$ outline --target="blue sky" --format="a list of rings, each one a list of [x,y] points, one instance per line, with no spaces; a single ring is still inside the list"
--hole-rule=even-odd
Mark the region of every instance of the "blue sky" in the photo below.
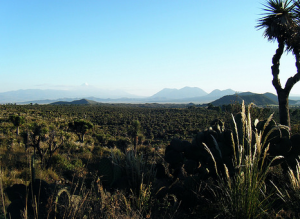
[[[262,6],[263,0],[218,0],[214,1],[204,0],[80,0],[25,0],[5,0],[1,2],[0,13],[0,92],[22,89],[73,89],[87,83],[91,86],[103,89],[120,89],[136,95],[150,96],[164,88],[198,87],[209,93],[216,88],[222,90],[230,88],[236,91],[250,91],[260,93],[269,92],[276,93],[272,85],[271,64],[272,57],[277,47],[276,43],[271,43],[264,39],[261,31],[254,29],[262,13]],[[295,74],[296,70],[292,54],[285,54],[281,62],[281,83],[285,84],[287,78]],[[300,81],[292,90],[291,94],[300,94]]]

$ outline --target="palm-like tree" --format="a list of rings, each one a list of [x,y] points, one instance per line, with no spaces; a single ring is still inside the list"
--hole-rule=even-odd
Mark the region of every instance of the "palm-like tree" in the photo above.
[[[19,133],[19,127],[23,124],[25,123],[25,118],[23,116],[15,115],[10,115],[9,118],[12,123],[13,123],[16,128],[16,134],[18,137]]]
[[[78,135],[79,141],[83,143],[85,138],[84,138],[86,133],[91,129],[93,128],[93,124],[91,122],[80,119],[76,119],[75,121],[69,123],[69,128],[73,131]]]
[[[300,47],[300,0],[268,0],[264,6],[265,15],[258,21],[257,29],[264,29],[264,37],[273,42],[277,40],[278,47],[273,57],[272,62],[272,72],[273,78],[272,83],[276,90],[278,97],[280,121],[281,124],[286,125],[290,127],[289,104],[288,98],[291,90],[294,85],[300,80],[300,61],[299,57]],[[296,61],[297,73],[293,76],[288,79],[283,89],[279,77],[279,73],[280,59],[285,49],[288,52],[292,52],[295,56]]]

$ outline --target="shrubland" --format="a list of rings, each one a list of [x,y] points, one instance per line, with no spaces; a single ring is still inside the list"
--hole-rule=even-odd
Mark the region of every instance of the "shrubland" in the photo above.
[[[300,112],[297,108],[291,110],[291,131],[288,127],[279,125],[277,111],[271,108],[261,108],[236,104],[231,104],[227,106],[215,107],[181,106],[177,108],[173,107],[138,105],[113,105],[97,106],[79,105],[65,106],[43,105],[0,105],[0,161],[1,171],[0,185],[2,218],[229,218],[298,218],[299,212],[300,185],[298,156],[300,152],[299,122]]]

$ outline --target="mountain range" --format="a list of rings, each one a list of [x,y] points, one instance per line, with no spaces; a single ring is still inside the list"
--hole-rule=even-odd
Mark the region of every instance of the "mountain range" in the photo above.
[[[0,93],[0,103],[9,103],[26,104],[31,103],[46,104],[54,102],[63,101],[71,101],[81,99],[86,99],[106,103],[152,103],[156,102],[161,103],[185,103],[190,102],[203,103],[211,101],[216,99],[222,96],[235,93],[234,91],[229,89],[224,91],[216,90],[208,94],[200,88],[194,87],[186,87],[179,89],[174,89],[166,88],[153,95],[149,97],[142,97],[130,94],[126,92],[120,90],[116,90],[112,91],[111,90],[89,89],[85,87],[79,90],[49,90],[33,89],[12,91]]]
[[[54,90],[20,90],[0,93],[0,103],[9,103],[26,104],[33,103],[42,104],[57,103],[62,104],[66,103],[79,104],[85,104],[80,102],[76,103],[76,101],[84,99],[90,101],[88,104],[97,103],[173,103],[194,103],[196,104],[211,103],[216,106],[244,100],[246,104],[252,102],[253,102],[257,105],[277,105],[277,96],[271,93],[259,94],[248,92],[238,93],[231,89],[223,90],[215,89],[210,94],[201,89],[196,87],[185,87],[180,89],[174,89],[166,88],[149,97],[141,97],[130,94],[120,90],[115,91],[101,90],[91,90],[87,89],[78,91]],[[290,100],[291,105],[298,103],[297,98],[293,97],[294,100]],[[298,100],[300,100],[299,96]]]
[[[74,90],[55,90],[49,89],[45,90],[39,89],[34,89],[20,90],[5,92],[0,93],[0,103],[13,103],[32,102],[49,100],[68,99],[79,99],[93,96],[100,97],[106,99],[111,98],[116,99],[124,97],[131,98],[136,98],[140,96],[130,94],[124,91],[118,90],[106,90],[91,88],[81,87],[80,89]]]

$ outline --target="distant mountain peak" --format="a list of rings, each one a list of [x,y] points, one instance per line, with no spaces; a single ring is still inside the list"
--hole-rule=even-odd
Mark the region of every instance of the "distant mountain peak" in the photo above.
[[[191,98],[195,97],[204,96],[208,94],[203,90],[197,87],[189,87],[187,86],[180,89],[170,88],[165,88],[160,91],[152,96],[151,97],[151,98],[170,99],[177,100],[175,99]]]
[[[213,97],[216,96],[222,96],[235,94],[235,91],[231,89],[222,90],[218,89],[213,90],[211,93],[208,94],[208,95]]]

